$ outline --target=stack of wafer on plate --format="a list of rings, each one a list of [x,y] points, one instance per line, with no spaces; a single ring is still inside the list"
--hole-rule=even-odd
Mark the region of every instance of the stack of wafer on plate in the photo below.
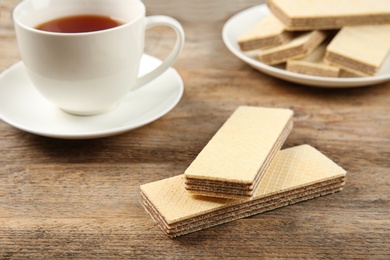
[[[342,190],[345,183],[346,171],[313,147],[306,145],[280,150],[292,127],[293,112],[288,109],[253,107],[244,106],[238,108],[205,146],[183,174],[146,184],[141,185],[142,204],[151,217],[168,236],[172,238],[249,216]]]
[[[285,64],[286,70],[293,72],[311,75],[329,77],[339,77],[346,74],[357,76],[372,76],[377,75],[388,55],[390,48],[390,0],[268,0],[267,5],[271,13],[252,28],[247,28],[237,40],[241,50],[246,52],[251,51],[258,60],[269,65]]]

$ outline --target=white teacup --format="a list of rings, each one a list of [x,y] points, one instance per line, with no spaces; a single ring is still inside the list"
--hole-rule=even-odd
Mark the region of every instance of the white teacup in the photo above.
[[[160,75],[172,65],[182,50],[184,43],[184,32],[182,26],[173,18],[165,16],[153,16],[145,17],[145,7],[141,1],[136,0],[25,0],[14,9],[13,16],[21,56],[31,81],[41,94],[59,108],[69,113],[79,115],[90,115],[102,113],[115,107],[128,92],[143,86]],[[140,62],[144,49],[144,30],[156,26],[167,26],[173,28],[177,37],[174,48],[161,65],[146,75],[138,78]],[[88,14],[108,16],[123,21],[122,25],[106,30],[78,33],[68,33],[48,32],[36,29],[36,26],[51,20],[63,17]]]

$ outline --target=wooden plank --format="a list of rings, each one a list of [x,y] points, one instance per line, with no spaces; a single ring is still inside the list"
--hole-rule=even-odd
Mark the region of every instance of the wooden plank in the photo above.
[[[182,77],[185,84],[185,93],[177,107],[160,119],[139,129],[109,138],[90,140],[60,140],[41,137],[18,130],[0,120],[0,259],[84,259],[99,258],[122,259],[202,259],[263,258],[390,259],[390,113],[390,82],[364,88],[340,89],[322,89],[306,87],[276,79],[254,70],[232,55],[222,43],[221,30],[227,18],[245,8],[259,4],[256,0],[205,4],[219,14],[203,20],[202,12],[182,20],[187,36],[184,51],[174,66]],[[173,240],[166,237],[146,213],[140,203],[139,185],[181,174],[235,109],[241,105],[246,105],[289,108],[294,110],[294,127],[283,148],[307,143],[319,150],[348,171],[345,189],[339,193],[268,212],[184,236]],[[0,72],[19,59],[10,13],[19,0],[0,1],[1,14],[0,37]],[[157,28],[147,34],[147,51],[158,57],[169,51],[173,39],[167,30]],[[182,16],[187,7],[184,1],[169,1],[171,6],[177,3],[177,9],[165,7],[160,0],[144,0],[150,7],[148,14],[166,14]]]

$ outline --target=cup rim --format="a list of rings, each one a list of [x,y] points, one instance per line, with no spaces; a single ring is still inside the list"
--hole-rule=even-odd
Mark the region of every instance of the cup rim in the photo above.
[[[33,0],[25,0],[21,2],[13,9],[12,16],[14,23],[26,30],[36,33],[42,34],[44,35],[59,36],[68,37],[81,36],[92,35],[119,30],[122,28],[130,26],[135,23],[140,19],[145,16],[146,11],[145,9],[145,5],[139,0],[132,0],[136,3],[142,8],[142,12],[133,19],[131,21],[127,21],[124,23],[118,26],[111,28],[102,30],[87,32],[70,33],[56,32],[43,31],[27,25],[21,21],[19,17],[17,17],[17,13],[26,5],[32,1]]]

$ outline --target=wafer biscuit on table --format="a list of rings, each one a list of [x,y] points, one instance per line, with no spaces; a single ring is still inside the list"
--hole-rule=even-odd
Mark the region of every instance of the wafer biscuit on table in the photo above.
[[[324,58],[328,42],[324,42],[313,51],[312,53],[305,57],[300,59],[292,59],[287,61],[286,66],[286,70],[297,73],[316,76],[329,77],[339,77],[340,73],[340,67],[334,66],[324,63]]]
[[[252,28],[246,32],[238,38],[238,43],[242,51],[247,51],[269,47],[277,46],[287,42],[292,39],[293,34],[291,32],[287,32],[284,28],[284,26],[271,12],[267,17],[263,19],[259,22]]]
[[[293,0],[268,0],[267,3],[272,13],[284,23],[286,30],[296,31],[301,30],[311,30],[338,29],[347,26],[374,24],[383,24],[390,23],[390,5],[389,0]]]
[[[341,29],[328,46],[325,57],[325,61],[355,74],[363,76],[372,76],[376,74],[385,60],[390,50],[390,24],[388,25],[364,26],[352,26]]]
[[[184,175],[181,175],[147,184],[141,186],[142,204],[146,210],[165,233],[170,237],[174,237],[186,234],[221,224],[302,201],[342,190],[345,183],[346,171],[317,150],[309,145],[300,146],[279,151],[261,181],[253,197],[237,200],[197,196],[192,196],[185,191],[184,184]]]
[[[297,36],[289,42],[279,46],[270,48],[269,49],[259,50],[256,56],[257,59],[262,62],[269,65],[273,65],[285,62],[290,59],[303,57],[309,54],[324,41],[328,34],[324,31],[319,31],[315,30],[317,31],[312,31],[303,33]]]
[[[185,180],[186,188],[191,194],[198,195],[229,198],[239,198],[245,196],[251,196],[272,159],[281,147],[291,130],[293,123],[292,117],[294,112],[288,109],[242,106],[237,109],[217,132],[185,171]]]

